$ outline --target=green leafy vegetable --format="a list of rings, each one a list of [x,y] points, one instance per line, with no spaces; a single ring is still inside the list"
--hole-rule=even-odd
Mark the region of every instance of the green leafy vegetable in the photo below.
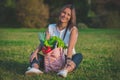
[[[45,47],[46,46],[54,47],[55,43],[57,43],[57,47],[67,48],[67,47],[62,39],[56,36],[52,36],[49,40],[45,40],[44,43]]]
[[[48,46],[53,48],[53,46],[54,48],[57,42],[57,47],[67,48],[67,47],[62,39],[56,36],[53,36],[48,40],[45,39],[45,33],[44,32],[40,32],[39,35],[39,39],[41,43],[45,46]]]
[[[45,36],[46,36],[45,32],[40,32],[38,33],[39,39],[40,41],[44,41],[45,40]]]

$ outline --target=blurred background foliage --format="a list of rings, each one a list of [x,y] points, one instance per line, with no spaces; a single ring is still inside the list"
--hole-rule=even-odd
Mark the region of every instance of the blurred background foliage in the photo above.
[[[0,27],[6,27],[4,26],[11,27],[19,27],[36,28],[41,28],[45,27],[50,23],[54,23],[57,21],[59,12],[62,7],[66,4],[74,4],[76,9],[77,19],[77,23],[79,28],[115,28],[120,28],[120,0],[0,0],[0,25],[4,25]]]

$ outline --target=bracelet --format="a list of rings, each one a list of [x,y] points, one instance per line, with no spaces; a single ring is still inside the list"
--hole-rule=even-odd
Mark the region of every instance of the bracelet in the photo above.
[[[71,58],[66,58],[69,60],[71,60]]]

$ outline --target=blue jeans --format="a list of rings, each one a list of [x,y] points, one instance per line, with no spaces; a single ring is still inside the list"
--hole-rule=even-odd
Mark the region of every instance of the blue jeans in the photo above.
[[[31,63],[30,61],[30,67],[32,67],[32,64],[36,63],[37,64],[41,67],[39,68],[44,68],[44,56],[38,53],[37,56],[38,56],[38,60],[37,61],[35,57]]]
[[[83,58],[82,54],[81,53],[77,53],[72,56],[72,61],[76,64],[76,68],[78,68],[78,67],[81,62]]]
[[[30,66],[32,66],[32,64],[36,63],[37,64],[41,67],[39,68],[44,68],[44,56],[38,53],[38,60],[35,59],[35,57],[31,63],[30,61]],[[81,62],[83,58],[82,54],[81,53],[77,53],[72,56],[72,60],[76,65],[76,69],[78,67]]]

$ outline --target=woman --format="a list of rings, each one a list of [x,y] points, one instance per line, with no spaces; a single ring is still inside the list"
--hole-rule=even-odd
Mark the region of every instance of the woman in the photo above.
[[[66,63],[63,69],[58,72],[57,75],[64,77],[67,77],[67,73],[72,71],[77,68],[80,63],[82,60],[82,55],[79,53],[76,54],[75,50],[75,46],[77,41],[78,35],[78,31],[76,25],[76,19],[75,8],[71,5],[68,5],[64,6],[61,10],[61,11],[59,15],[58,23],[56,24],[51,24],[48,26],[48,30],[46,32],[46,39],[48,39],[52,36],[57,36],[63,39],[64,39],[65,44],[68,46],[68,47],[65,53],[66,57]],[[31,67],[28,71],[27,70],[25,74],[27,75],[36,74],[41,74],[44,73],[40,70],[39,69],[43,64],[44,56],[43,56],[39,54],[38,56],[38,53],[41,49],[41,45],[39,45],[35,51],[31,54],[30,61]]]

